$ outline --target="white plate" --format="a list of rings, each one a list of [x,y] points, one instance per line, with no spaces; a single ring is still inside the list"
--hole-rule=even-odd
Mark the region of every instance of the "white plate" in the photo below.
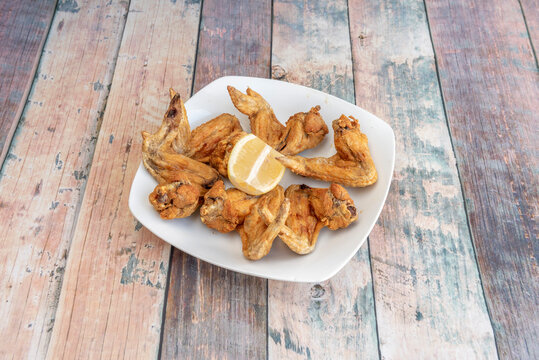
[[[326,228],[321,231],[316,249],[309,255],[298,255],[289,250],[280,239],[276,239],[269,255],[257,261],[250,261],[243,257],[241,240],[237,232],[222,234],[206,227],[200,220],[198,211],[189,218],[163,221],[148,201],[148,196],[156,186],[156,182],[141,164],[133,181],[129,199],[129,207],[133,215],[150,231],[173,246],[195,257],[221,267],[249,275],[278,280],[304,282],[321,282],[333,276],[347,263],[363,244],[373,227],[383,207],[389,188],[394,166],[395,152],[394,133],[388,124],[366,111],[343,100],[313,89],[281,81],[257,78],[231,76],[217,79],[202,89],[185,103],[190,124],[192,129],[224,112],[236,115],[245,131],[250,132],[248,118],[236,110],[229,97],[226,87],[231,85],[244,92],[248,86],[262,95],[271,105],[278,119],[284,124],[292,114],[308,110],[315,105],[321,105],[321,114],[331,131],[316,149],[304,151],[301,155],[308,157],[334,155],[334,149],[331,122],[342,114],[351,115],[358,119],[363,132],[368,136],[370,150],[379,174],[378,182],[366,188],[347,188],[359,212],[359,219],[346,229],[331,231]],[[286,189],[291,184],[305,184],[315,187],[329,187],[328,183],[298,176],[287,170],[280,184]],[[162,106],[164,114],[169,99],[163,99]],[[148,126],[143,129],[152,132],[157,130]]]

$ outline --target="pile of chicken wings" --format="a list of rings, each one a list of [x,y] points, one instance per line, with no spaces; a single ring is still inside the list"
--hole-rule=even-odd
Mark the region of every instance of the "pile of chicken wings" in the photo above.
[[[224,233],[236,230],[241,235],[243,255],[248,259],[257,260],[268,254],[274,241],[278,237],[296,254],[308,254],[314,250],[320,230],[324,227],[334,230],[346,227],[358,219],[358,212],[348,192],[341,186],[364,187],[377,182],[377,172],[369,151],[367,136],[360,131],[357,119],[343,115],[332,122],[336,154],[328,158],[307,158],[296,155],[304,150],[316,147],[329,131],[319,112],[320,106],[292,115],[284,126],[276,117],[271,107],[261,95],[248,88],[245,94],[233,87],[228,85],[229,95],[235,107],[249,118],[252,133],[274,148],[283,156],[276,157],[285,167],[300,175],[326,181],[331,183],[328,188],[312,188],[306,185],[291,185],[285,190],[279,185],[269,192],[259,196],[253,196],[235,188],[226,189],[222,177],[226,177],[229,157],[234,145],[246,134],[235,116],[224,113],[191,131],[183,101],[179,94],[170,88],[170,103],[159,129],[153,134],[142,131],[143,165],[159,184],[149,196],[150,202],[163,219],[183,218],[192,215],[200,206],[200,219],[206,226]]]

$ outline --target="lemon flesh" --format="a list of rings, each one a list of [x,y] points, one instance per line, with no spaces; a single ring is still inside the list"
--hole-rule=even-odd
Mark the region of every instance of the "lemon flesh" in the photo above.
[[[249,134],[238,141],[231,152],[228,165],[228,176],[233,185],[239,189],[251,195],[258,195],[266,193],[273,189],[280,181],[284,174],[285,168],[275,157],[282,155],[253,134]]]

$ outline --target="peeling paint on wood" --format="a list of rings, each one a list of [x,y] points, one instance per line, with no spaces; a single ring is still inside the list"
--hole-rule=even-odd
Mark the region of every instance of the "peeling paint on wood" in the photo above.
[[[268,353],[270,359],[342,359],[346,358],[379,359],[373,293],[367,242],[352,259],[348,265],[330,280],[320,284],[304,284],[269,281],[268,290]],[[272,73],[274,77],[316,88],[354,103],[354,91],[350,42],[346,1],[327,2],[323,1],[275,1],[274,8],[272,63]]]
[[[198,359],[219,358],[242,359],[266,359],[266,318],[267,284],[265,280],[233,272],[208,264],[174,249],[172,261],[162,349],[162,358]],[[271,1],[229,1],[207,0],[203,2],[194,87],[194,93],[218,77],[226,75],[241,75],[266,77],[270,74]]]
[[[471,240],[469,234],[459,180],[443,109],[423,1],[365,0],[350,0],[349,5],[354,64],[354,73],[357,104],[391,123],[396,135],[396,160],[394,178],[384,210],[370,237],[370,247],[381,358],[388,359],[417,358],[460,358],[493,359],[497,358],[493,334],[486,307]]]
[[[539,289],[537,255],[539,251],[539,237],[536,218],[539,213],[538,150],[539,71],[519,4],[515,1],[433,1],[427,0],[426,4],[431,25],[432,37],[437,56],[440,81],[445,101],[450,104],[446,109],[466,201],[469,219],[485,293],[501,358],[539,358],[539,322],[534,315],[538,310]],[[538,21],[539,10],[535,1],[535,8],[525,13],[533,42],[534,23]],[[523,1],[523,8],[532,3]]]
[[[4,161],[11,139],[23,110],[33,81],[48,31],[55,10],[56,0],[48,0],[36,2],[26,0],[18,1],[0,1],[0,77],[1,81],[0,92],[0,166]]]
[[[96,8],[95,3],[80,1],[87,11],[76,13],[56,13],[25,109],[9,150],[11,154],[3,165],[0,175],[0,219],[0,249],[0,303],[0,357],[11,356],[18,358],[43,358],[47,350],[55,317],[67,254],[85,183],[84,179],[77,179],[71,176],[73,170],[89,167],[94,146],[88,139],[97,132],[97,109],[102,109],[107,95],[83,86],[100,78],[105,84],[111,81],[114,61],[120,41],[126,9],[116,4],[107,8]],[[100,36],[94,32],[95,23],[100,23]],[[64,25],[61,32],[56,31],[60,22]],[[105,41],[100,38],[104,33],[110,38]]]
[[[128,209],[128,199],[131,183],[141,160],[141,129],[157,128],[161,121],[169,87],[173,87],[183,94],[189,93],[193,74],[181,65],[194,63],[200,8],[198,4],[174,4],[167,0],[156,2],[133,0],[130,5],[108,100],[95,150],[91,170],[78,167],[78,178],[87,176],[88,180],[70,251],[48,355],[49,359],[66,358],[154,358],[158,356],[167,273],[161,270],[168,267],[170,246],[136,224]],[[98,94],[93,85],[98,79],[103,82],[103,92],[107,87],[100,76],[92,81],[80,82],[94,94]],[[78,14],[86,13],[88,6],[77,0]],[[110,134],[114,134],[114,141],[110,142]]]

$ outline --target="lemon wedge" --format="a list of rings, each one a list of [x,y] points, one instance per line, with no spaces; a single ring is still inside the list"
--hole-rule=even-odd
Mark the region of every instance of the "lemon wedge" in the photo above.
[[[266,193],[273,189],[281,180],[285,171],[285,167],[274,158],[281,155],[275,150],[253,134],[249,134],[239,140],[231,151],[228,166],[228,176],[233,185],[239,189],[251,195],[258,195]]]

